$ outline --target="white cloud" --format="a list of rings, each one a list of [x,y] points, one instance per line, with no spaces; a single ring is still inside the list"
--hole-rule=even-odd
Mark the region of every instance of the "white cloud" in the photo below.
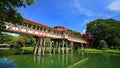
[[[94,13],[90,10],[80,5],[81,2],[78,0],[74,0],[72,6],[74,9],[72,10],[76,9],[77,10],[73,12],[78,12],[82,14],[84,14],[88,16],[92,16],[93,14]]]
[[[87,30],[83,30],[83,33],[87,32],[85,31]]]
[[[84,23],[88,24],[87,23],[91,21],[91,19],[86,19],[85,18]]]
[[[114,1],[110,4],[108,6],[109,9],[112,10],[116,11],[120,11],[120,0],[116,0]]]
[[[79,1],[78,0],[74,0],[74,4],[76,8],[79,12],[84,14],[88,16],[92,16],[93,14],[94,13],[90,10],[86,8],[84,8],[81,6]]]
[[[63,3],[60,2],[56,4],[55,5],[55,6],[64,12],[68,12],[64,14],[69,14],[73,15],[77,14],[81,14],[91,17],[89,16],[93,16],[94,12],[87,8],[86,6],[80,4],[83,2],[80,0],[68,0],[70,1],[61,2]],[[61,5],[62,3],[62,7]]]

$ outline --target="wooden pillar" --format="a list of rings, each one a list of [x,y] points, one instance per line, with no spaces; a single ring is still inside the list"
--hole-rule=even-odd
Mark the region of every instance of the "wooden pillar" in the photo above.
[[[36,40],[36,45],[34,47],[34,55],[37,54],[37,49],[39,45],[40,41],[40,39],[39,41],[37,37]]]
[[[42,39],[43,41],[42,53],[43,57],[45,54],[45,45],[46,41],[45,43],[45,38]]]
[[[78,45],[78,51],[79,49],[79,43]]]
[[[50,54],[51,56],[52,46],[52,41],[50,41]]]
[[[38,49],[38,55],[41,55],[42,47],[42,41],[43,43],[42,38],[40,38],[40,45]]]
[[[59,47],[59,42],[60,41],[56,40],[56,53],[58,53]]]
[[[52,54],[54,51],[54,41],[52,39]]]
[[[47,43],[46,38],[47,37],[44,38],[45,44],[45,48],[44,46],[45,51],[45,55],[47,53],[46,46],[46,41]]]
[[[56,41],[54,40],[53,48],[54,46],[53,50],[54,55],[55,54],[56,46]]]
[[[65,43],[63,39],[62,41],[62,54],[64,54],[64,43]]]
[[[72,41],[70,45],[71,45],[71,52],[73,52],[74,46]]]
[[[84,46],[83,48],[83,43],[81,43],[81,50],[83,50]]]
[[[66,41],[66,53],[68,53],[68,41]]]
[[[58,42],[58,52],[60,55],[60,39]]]

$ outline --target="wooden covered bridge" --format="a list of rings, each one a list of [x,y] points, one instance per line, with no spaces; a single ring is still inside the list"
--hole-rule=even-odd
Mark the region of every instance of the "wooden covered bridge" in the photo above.
[[[15,25],[11,23],[7,23],[7,22],[5,23],[6,29],[6,31],[15,33],[26,34],[32,35],[38,37],[38,44],[36,44],[36,46],[34,50],[34,54],[43,55],[44,55],[44,53],[46,45],[45,39],[48,38],[52,39],[51,40],[49,44],[49,47],[51,48],[50,50],[50,54],[52,51],[51,49],[55,50],[53,52],[61,53],[65,54],[63,53],[68,53],[68,47],[71,47],[72,50],[77,49],[86,45],[87,43],[87,41],[81,37],[77,36],[74,35],[70,33],[69,29],[65,28],[61,26],[57,26],[53,28],[45,25],[43,24],[38,23],[27,19],[23,19],[25,20],[25,24],[23,25],[17,25],[17,24]],[[56,43],[56,42],[58,43],[58,47],[57,47],[52,43]],[[57,49],[57,50],[54,49],[58,48]]]

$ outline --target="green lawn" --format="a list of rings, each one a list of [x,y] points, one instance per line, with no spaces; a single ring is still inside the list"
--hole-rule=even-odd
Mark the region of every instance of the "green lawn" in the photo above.
[[[86,48],[88,49],[82,49],[84,50],[79,49],[78,52],[81,53],[79,52],[91,53],[105,53],[116,54],[120,54],[120,50],[107,49],[107,50],[94,49],[90,49]]]

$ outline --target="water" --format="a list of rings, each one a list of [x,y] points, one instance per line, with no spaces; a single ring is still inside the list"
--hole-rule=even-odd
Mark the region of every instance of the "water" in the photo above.
[[[31,54],[27,55],[12,55],[4,56],[0,56],[0,68],[120,68],[120,56],[115,55],[99,54],[83,54],[85,53],[79,54],[73,53],[71,54],[59,54],[47,55],[43,57],[41,56],[35,56]],[[88,58],[87,60],[80,62],[81,60],[85,59]],[[81,63],[78,63],[79,62]]]

